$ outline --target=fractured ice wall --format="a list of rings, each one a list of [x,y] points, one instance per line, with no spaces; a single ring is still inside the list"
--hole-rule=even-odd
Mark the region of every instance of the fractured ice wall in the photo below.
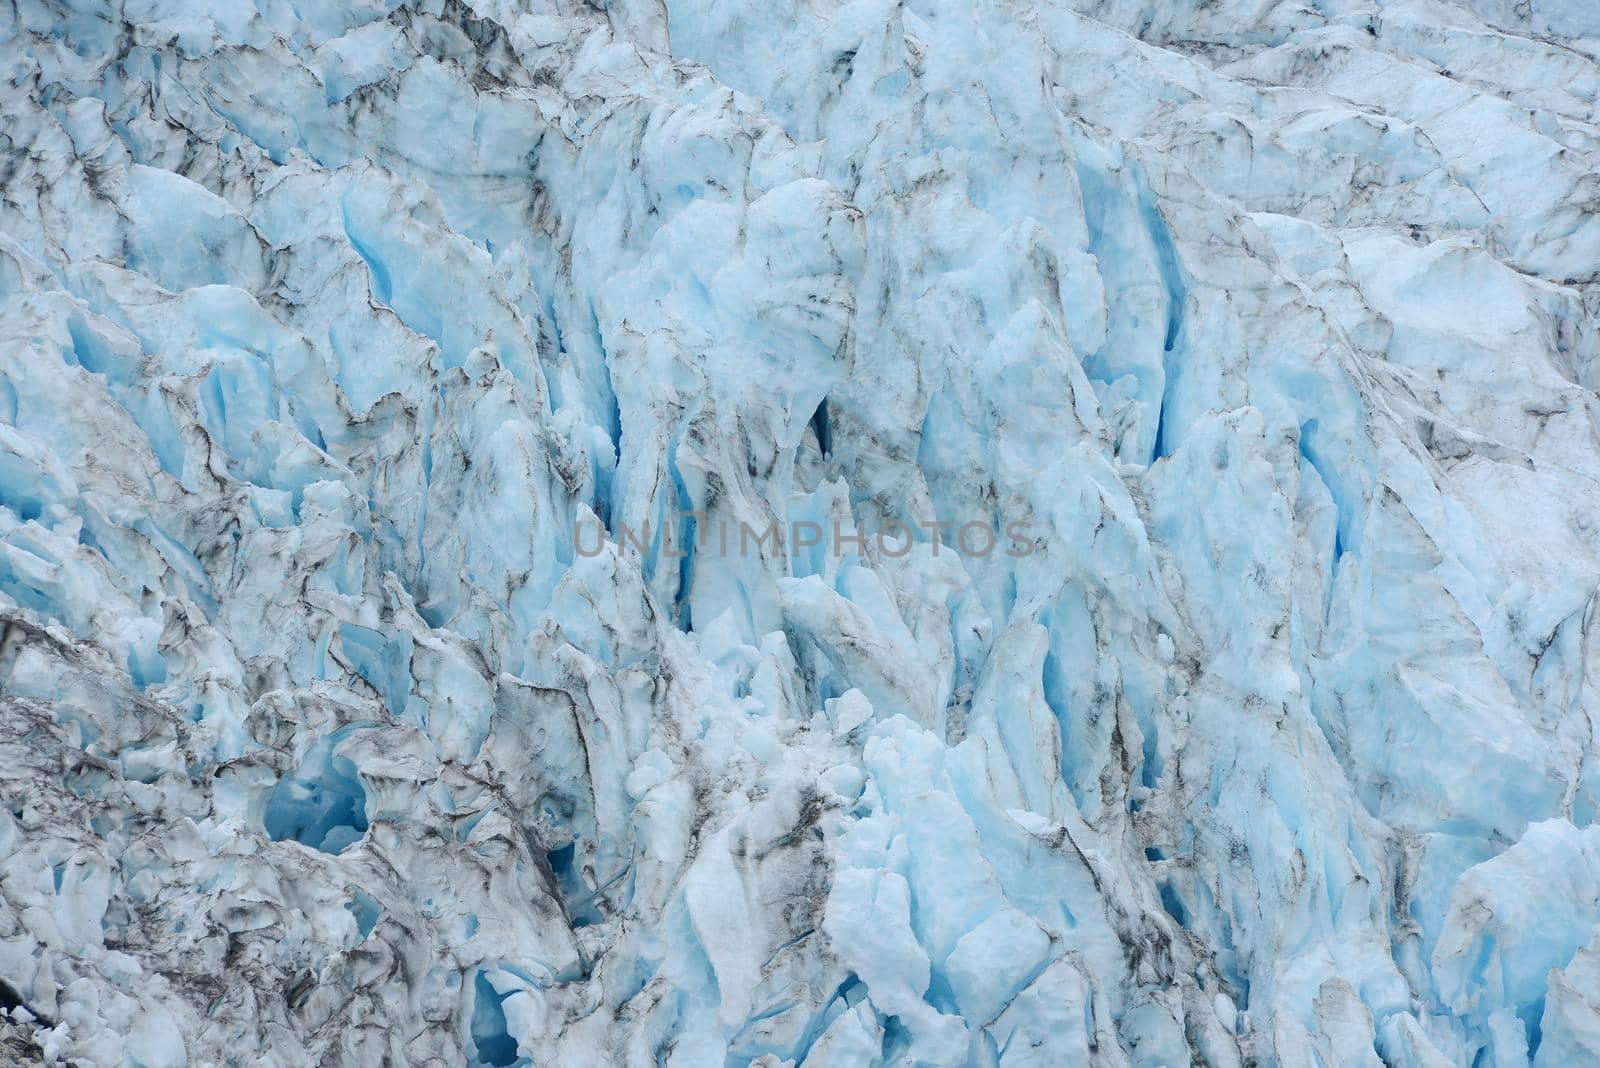
[[[0,1008],[0,1051],[96,1064],[1247,1065],[1570,1065],[1600,1061],[1600,762],[1595,593],[1599,581],[1600,17],[1589,0],[327,0],[12,0],[0,22]],[[919,530],[909,553],[764,541],[744,554],[708,546],[707,532],[800,522],[857,536],[898,522]],[[925,523],[1026,529],[1026,553],[937,551]],[[652,531],[585,552],[577,530]]]

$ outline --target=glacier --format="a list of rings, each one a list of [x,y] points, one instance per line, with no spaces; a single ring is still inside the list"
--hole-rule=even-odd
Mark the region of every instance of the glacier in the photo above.
[[[0,27],[0,1061],[83,1065],[1260,1066],[1600,1065],[1600,7],[1589,0],[7,0]]]

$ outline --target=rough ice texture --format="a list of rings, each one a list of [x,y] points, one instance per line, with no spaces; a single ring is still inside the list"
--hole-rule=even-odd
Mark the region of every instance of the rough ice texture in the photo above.
[[[1577,1065],[1600,1060],[1599,648],[1600,7],[1589,0],[169,0],[13,0],[0,6],[0,909],[0,1051],[90,1064],[979,1065]],[[669,552],[707,530],[800,519],[872,532],[891,522],[1025,523],[1028,554],[862,548]],[[575,523],[656,533],[578,553]]]

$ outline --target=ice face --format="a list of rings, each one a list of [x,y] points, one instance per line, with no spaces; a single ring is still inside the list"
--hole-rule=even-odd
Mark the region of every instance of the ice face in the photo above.
[[[79,1064],[872,1065],[1574,1065],[1600,1060],[1600,796],[1595,593],[1599,583],[1600,17],[1589,0],[1125,2],[1121,0],[329,0],[17,0],[0,19],[0,1008],[0,1051]]]

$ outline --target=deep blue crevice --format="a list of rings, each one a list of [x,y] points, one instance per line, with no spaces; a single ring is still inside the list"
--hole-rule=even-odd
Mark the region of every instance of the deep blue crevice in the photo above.
[[[611,441],[618,466],[620,467],[622,443],[622,421],[619,402],[613,389],[609,396],[608,419],[607,431]]]
[[[364,940],[375,927],[381,915],[381,907],[375,899],[360,889],[354,889],[351,901],[345,903],[344,908],[352,914],[356,921],[359,937]]]
[[[1138,165],[1113,156],[1087,137],[1074,137],[1075,170],[1084,212],[1088,251],[1097,259],[1111,316],[1106,343],[1083,360],[1084,372],[1093,380],[1108,384],[1129,373],[1138,380],[1138,398],[1152,410],[1155,426],[1149,463],[1168,455],[1179,442],[1171,396],[1182,369],[1174,355],[1182,348],[1188,292],[1170,230]],[[1162,374],[1160,382],[1155,381],[1155,369],[1146,363],[1119,364],[1117,342],[1126,330],[1140,327],[1122,303],[1123,294],[1154,282],[1160,286],[1164,308]],[[1141,226],[1149,237],[1157,278],[1148,278],[1148,264],[1138,252],[1136,235]]]
[[[1112,217],[1118,206],[1113,188],[1101,171],[1088,162],[1090,158],[1104,157],[1105,153],[1090,141],[1075,141],[1076,175],[1083,207],[1088,252],[1096,258],[1099,273],[1106,288],[1106,301],[1111,314],[1117,314],[1109,276],[1116,269],[1115,257],[1108,255],[1106,236],[1108,230],[1116,230],[1119,221]],[[1091,378],[1109,383],[1119,376],[1107,362],[1107,345],[1102,345],[1096,352],[1088,354],[1083,361],[1084,372]],[[1108,337],[1111,332],[1108,322]]]
[[[942,970],[935,968],[930,971],[930,982],[923,999],[939,1012],[947,1015],[960,1016],[961,1011],[953,990]]]
[[[0,456],[0,505],[10,508],[22,522],[39,520],[43,513],[45,502],[40,481],[35,475],[34,469],[22,463],[9,463],[10,456]]]
[[[348,623],[340,623],[337,627],[343,653],[351,669],[380,695],[388,712],[397,718],[405,711],[412,684],[409,640],[406,636],[388,637],[378,631]]]
[[[1148,723],[1142,722],[1138,724],[1144,735],[1140,773],[1141,785],[1154,790],[1163,770],[1156,732],[1157,729],[1153,721]]]
[[[1188,929],[1190,922],[1190,914],[1179,898],[1171,882],[1163,881],[1160,885],[1160,898],[1163,908],[1181,928]]]
[[[168,675],[165,659],[158,649],[130,646],[126,659],[126,665],[132,685],[141,692],[153,685],[158,685],[167,681]]]
[[[1537,1053],[1542,1041],[1542,1022],[1545,1006],[1545,997],[1541,996],[1528,1005],[1521,1007],[1517,1014],[1525,1028],[1528,1045],[1528,1054],[1531,1061]]]
[[[603,334],[592,304],[589,310],[591,338],[596,350],[600,354],[602,375],[600,381],[605,390],[605,400],[607,407],[607,432],[610,438],[616,458],[615,470],[620,470],[622,465],[622,441],[623,427],[619,399],[617,395],[611,362],[604,344]]]
[[[577,861],[577,843],[575,839],[566,845],[548,852],[546,857],[561,893],[569,921],[574,928],[599,924],[603,919],[597,907],[596,895],[584,882]]]
[[[362,725],[350,725],[317,742],[308,753],[301,768],[291,776],[280,780],[269,797],[264,815],[264,828],[273,841],[292,840],[327,853],[338,853],[361,839],[367,830],[366,795],[353,762],[334,752],[338,744],[351,731]]]
[[[1165,383],[1157,416],[1156,429],[1151,459],[1151,463],[1171,455],[1171,445],[1167,440],[1168,400],[1170,392]]]
[[[800,1039],[789,1054],[795,1064],[804,1064],[812,1047],[843,1008],[853,1007],[866,995],[865,987],[854,972],[850,972],[836,989],[834,995],[822,1004],[822,1009],[812,1017]],[[842,1002],[842,1009],[835,1009],[835,1005]]]
[[[1177,350],[1185,323],[1187,288],[1183,280],[1177,252],[1170,229],[1144,183],[1141,181],[1140,209],[1154,246],[1166,304],[1166,328],[1164,338],[1164,352],[1171,353]]]
[[[816,438],[819,451],[824,458],[830,458],[832,453],[831,424],[828,403],[825,397],[810,418],[809,424]]]
[[[510,1034],[502,1003],[507,995],[501,995],[494,988],[483,971],[479,969],[474,978],[474,1006],[470,1026],[475,1055],[472,1064],[501,1068],[515,1064],[518,1058],[517,1042]]]
[[[62,611],[53,599],[18,575],[7,560],[0,558],[0,591],[9,596],[20,605],[34,612],[42,618],[63,620]]]
[[[383,261],[375,252],[356,236],[356,230],[347,209],[342,211],[342,219],[344,231],[351,246],[365,263],[371,276],[373,297],[381,304],[390,305],[392,297],[392,282],[389,270]]]
[[[1058,736],[1062,757],[1060,771],[1063,779],[1079,807],[1087,802],[1074,787],[1073,781],[1076,777],[1075,741],[1070,730],[1070,698],[1065,685],[1066,675],[1059,662],[1052,640],[1047,647],[1041,689],[1046,705],[1057,722]],[[1049,632],[1054,624],[1049,616],[1042,616],[1040,621]]]
[[[1172,413],[1168,410],[1176,387],[1182,376],[1183,365],[1177,355],[1183,338],[1188,292],[1171,232],[1142,173],[1138,173],[1138,204],[1140,215],[1152,242],[1165,305],[1166,321],[1163,343],[1163,385],[1151,462],[1169,455],[1175,444],[1169,432]]]
[[[675,490],[676,506],[679,514],[674,549],[681,554],[678,560],[678,586],[674,607],[674,618],[680,629],[687,633],[693,626],[690,598],[694,574],[697,529],[695,519],[692,514],[693,503],[676,461],[677,441],[675,441],[669,467],[671,479]],[[663,521],[663,538],[668,525]]]
[[[580,370],[576,359],[582,355],[567,345],[567,335],[556,316],[551,304],[551,320],[556,326],[558,345],[568,359],[575,359],[574,368],[585,387],[586,412],[588,419],[599,423],[609,439],[611,454],[610,459],[597,455],[591,457],[591,472],[594,479],[594,497],[590,507],[607,529],[612,530],[613,518],[621,514],[623,437],[623,422],[611,364],[596,313],[591,305],[587,310],[588,328],[587,337],[575,332],[572,339],[581,350],[592,344],[594,354],[598,355],[598,368],[585,363]],[[560,376],[546,375],[553,383]]]
[[[883,1036],[880,1059],[880,1064],[898,1064],[911,1047],[911,1034],[897,1016],[889,1016],[883,1022]]]
[[[1329,572],[1330,590],[1345,552],[1356,550],[1354,504],[1326,453],[1326,442],[1317,419],[1312,418],[1301,425],[1298,446],[1300,456],[1317,474],[1329,493],[1336,512],[1335,535]]]
[[[121,372],[110,356],[108,348],[102,340],[90,330],[84,319],[79,314],[71,314],[67,320],[67,326],[73,349],[72,355],[75,362],[89,372],[106,375],[111,381],[119,385],[128,385],[129,376]]]
[[[1202,898],[1201,909],[1211,916],[1218,932],[1217,949],[1214,958],[1217,975],[1226,985],[1234,1002],[1240,1011],[1248,1010],[1251,990],[1249,976],[1241,966],[1240,955],[1234,940],[1232,922],[1226,910],[1219,909],[1202,881],[1197,888]]]

